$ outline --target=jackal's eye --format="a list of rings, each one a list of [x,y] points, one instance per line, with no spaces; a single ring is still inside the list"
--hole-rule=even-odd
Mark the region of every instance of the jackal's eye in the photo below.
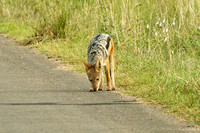
[[[95,79],[98,81],[99,81],[99,78]]]
[[[88,80],[91,82],[94,80],[90,79]]]

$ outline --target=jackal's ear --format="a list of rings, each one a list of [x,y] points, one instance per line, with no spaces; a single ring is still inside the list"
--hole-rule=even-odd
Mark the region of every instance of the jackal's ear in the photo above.
[[[95,68],[98,72],[101,68],[101,63],[99,58],[97,58],[95,66]]]
[[[85,67],[86,71],[89,71],[90,67],[91,66],[87,63],[83,61],[83,63]]]

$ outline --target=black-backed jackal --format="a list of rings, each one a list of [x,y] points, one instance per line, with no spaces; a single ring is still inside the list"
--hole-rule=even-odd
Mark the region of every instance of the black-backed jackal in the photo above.
[[[114,43],[112,38],[107,34],[102,33],[97,35],[91,41],[89,46],[88,47],[88,63],[83,62],[83,63],[85,67],[88,78],[92,85],[92,89],[91,87],[90,91],[101,91],[103,88],[104,77],[103,72],[103,66],[105,66],[106,75],[107,79],[107,91],[115,90],[114,71]]]

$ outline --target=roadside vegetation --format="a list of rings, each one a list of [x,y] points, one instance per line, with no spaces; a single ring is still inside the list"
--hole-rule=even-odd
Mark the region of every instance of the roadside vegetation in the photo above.
[[[8,35],[23,43],[28,44],[32,47],[36,47],[39,51],[48,54],[48,56],[59,59],[63,64],[67,64],[73,66],[74,70],[83,73],[84,71],[81,60],[87,61],[87,47],[91,39],[98,33],[109,33],[114,39],[116,50],[115,55],[116,69],[115,67],[116,83],[119,88],[124,88],[121,92],[134,96],[143,98],[144,101],[155,104],[158,104],[170,112],[195,124],[200,125],[200,1],[198,0],[103,0],[77,0],[75,1],[65,0],[0,0],[0,32]]]

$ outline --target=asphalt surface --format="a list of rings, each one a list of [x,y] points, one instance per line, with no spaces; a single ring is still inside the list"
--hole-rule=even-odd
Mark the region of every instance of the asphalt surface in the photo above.
[[[89,92],[89,82],[85,77],[71,72],[59,69],[59,65],[53,61],[49,60],[43,55],[37,54],[32,50],[26,47],[21,46],[10,39],[0,36],[0,133],[183,133],[195,133],[200,132],[200,130],[163,113],[159,109],[138,103],[136,99],[123,96],[115,92],[108,92],[104,91],[100,92]]]

